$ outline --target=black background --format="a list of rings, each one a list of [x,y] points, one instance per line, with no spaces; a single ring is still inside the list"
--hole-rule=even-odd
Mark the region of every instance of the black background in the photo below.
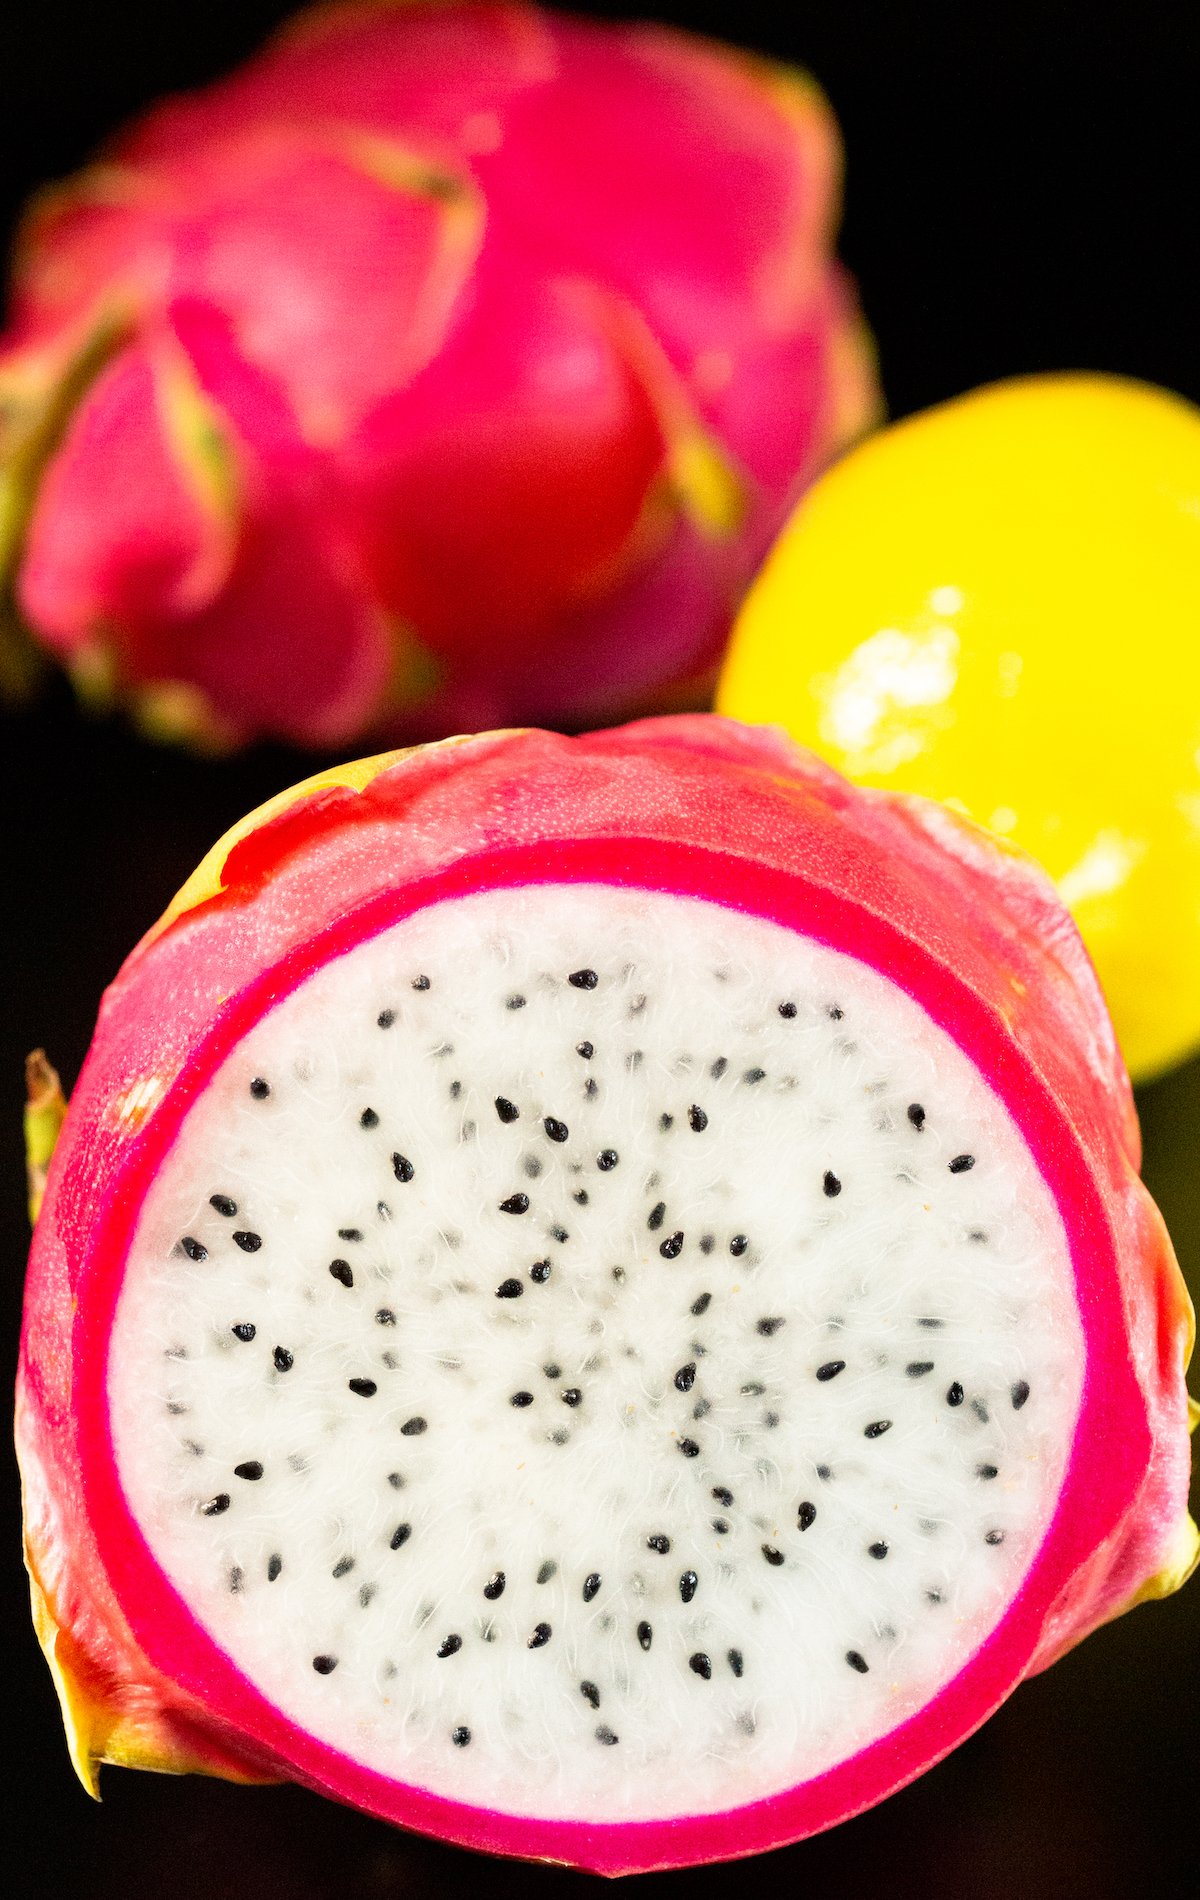
[[[1143,375],[1200,400],[1200,275],[1196,262],[1200,127],[1200,20],[1193,5],[1144,0],[1118,8],[1011,0],[932,6],[913,0],[663,2],[659,15],[810,64],[841,116],[849,155],[843,253],[858,275],[894,415],[1012,372],[1081,366]],[[1200,1761],[1195,1708],[1200,1682],[1200,1581],[1180,1598],[1135,1612],[1028,1685],[948,1762],[879,1809],[826,1836],[758,1861],[635,1882],[642,1895],[688,1892],[697,1900],[784,1890],[812,1896],[928,1896],[928,1900],[1171,1900],[1200,1891]],[[101,987],[210,843],[235,816],[318,763],[274,749],[218,765],[145,749],[118,726],[83,720],[57,685],[27,708],[0,714],[0,1208],[4,1256],[2,1334],[10,1367],[15,1357],[25,1233],[19,1135],[21,1057],[44,1042],[71,1082],[86,1048]],[[213,1900],[446,1895],[483,1881],[496,1900],[565,1900],[590,1888],[589,1877],[487,1861],[403,1835],[294,1789],[255,1791],[105,1770],[105,1805],[95,1808],[72,1781],[49,1683],[28,1628],[16,1533],[16,1477],[5,1468],[3,1727],[9,1755],[5,1803],[18,1837],[3,1866],[19,1893]],[[0,27],[0,211],[7,225],[36,183],[75,168],[113,125],[163,91],[204,81],[242,57],[289,9],[259,0],[111,0],[78,12],[56,0],[9,0]],[[1141,1093],[1149,1182],[1165,1211],[1194,1293],[1200,1281],[1200,1061]]]

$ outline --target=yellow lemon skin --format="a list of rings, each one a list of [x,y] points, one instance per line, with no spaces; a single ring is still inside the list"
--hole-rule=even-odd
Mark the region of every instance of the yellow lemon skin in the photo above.
[[[956,807],[1042,860],[1074,915],[1101,977],[1131,1074],[1144,1080],[1200,1046],[1200,409],[1153,386],[1106,376],[1073,373],[996,383],[877,433],[831,469],[801,503],[766,562],[738,618],[718,690],[717,710],[749,722],[776,722],[860,783],[926,794]]]

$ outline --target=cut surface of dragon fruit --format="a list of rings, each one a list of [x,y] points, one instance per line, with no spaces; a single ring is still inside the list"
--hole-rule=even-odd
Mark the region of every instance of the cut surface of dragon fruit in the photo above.
[[[831,1824],[908,1780],[979,1723],[1018,1680],[1132,1600],[1181,1582],[1195,1545],[1185,1512],[1187,1304],[1161,1224],[1136,1178],[1129,1096],[1088,967],[1041,874],[934,808],[849,788],[776,738],[697,717],[576,740],[512,733],[377,760],[286,795],[224,842],[117,978],[66,1125],[34,1247],[19,1417],[36,1596],[82,1769],[104,1758],[292,1777],[451,1840],[619,1871],[747,1853]]]

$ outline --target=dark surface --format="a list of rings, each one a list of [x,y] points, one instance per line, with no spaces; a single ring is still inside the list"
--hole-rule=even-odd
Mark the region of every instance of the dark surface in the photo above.
[[[810,63],[831,92],[850,147],[845,254],[859,275],[896,414],[1010,371],[1079,366],[1140,373],[1200,398],[1200,283],[1194,259],[1200,65],[1195,9],[1154,0],[1109,13],[1086,6],[821,0],[781,6],[664,4],[659,13]],[[1200,1684],[1200,1582],[1178,1599],[1137,1611],[1025,1687],[974,1740],[916,1786],[833,1834],[756,1862],[637,1883],[703,1899],[780,1890],[815,1896],[923,1895],[932,1900],[1174,1900],[1200,1889],[1196,1813],[1200,1775],[1194,1708]],[[86,723],[57,687],[32,708],[0,717],[3,879],[0,903],[0,1211],[7,1268],[1,1326],[9,1369],[15,1356],[24,1225],[19,1134],[21,1057],[43,1041],[70,1082],[84,1054],[101,988],[206,848],[232,819],[316,763],[273,752],[219,765],[146,750],[117,727]],[[17,1830],[5,1867],[17,1892],[205,1900],[446,1895],[483,1881],[497,1900],[584,1892],[587,1877],[490,1862],[404,1836],[296,1790],[249,1790],[106,1770],[104,1808],[91,1806],[70,1774],[50,1685],[29,1632],[16,1549],[16,1485],[6,1466],[7,1559],[0,1565],[5,1640],[6,1799]],[[111,125],[165,89],[203,80],[242,55],[287,9],[258,0],[130,0],[77,15],[55,0],[11,3],[0,26],[0,215],[9,215],[37,181],[72,169]],[[1142,1094],[1148,1179],[1165,1212],[1194,1291],[1200,1280],[1200,1062]]]

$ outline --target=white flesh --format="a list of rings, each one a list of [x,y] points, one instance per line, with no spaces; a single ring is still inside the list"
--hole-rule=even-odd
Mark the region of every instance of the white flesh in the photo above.
[[[290,1717],[361,1763],[450,1797],[529,1814],[632,1817],[718,1810],[778,1791],[838,1762],[927,1702],[992,1630],[1019,1587],[1055,1507],[1078,1405],[1083,1347],[1058,1211],[1009,1115],[950,1038],[884,976],[778,926],[694,900],[587,885],[486,893],[419,913],[329,965],[262,1019],[191,1111],[141,1216],[114,1327],[109,1386],[120,1475],[153,1554],[223,1650]],[[566,981],[581,968],[599,973],[590,991]],[[527,1213],[499,1210],[512,1194],[528,1194]]]

